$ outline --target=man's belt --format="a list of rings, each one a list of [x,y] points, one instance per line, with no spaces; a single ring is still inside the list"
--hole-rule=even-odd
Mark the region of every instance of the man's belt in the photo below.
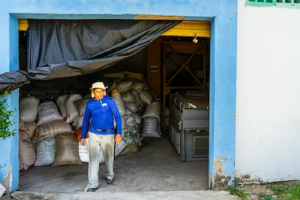
[[[104,133],[109,131],[114,130],[114,128],[106,129],[101,129],[93,128],[95,129],[99,132]]]

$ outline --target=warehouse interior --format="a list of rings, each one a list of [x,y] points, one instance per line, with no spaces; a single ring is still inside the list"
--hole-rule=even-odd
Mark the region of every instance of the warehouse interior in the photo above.
[[[107,95],[111,96],[114,89],[121,89],[120,83],[131,82],[130,91],[124,91],[120,93],[124,102],[133,107],[128,113],[126,109],[126,122],[135,113],[140,114],[139,124],[134,124],[135,130],[131,130],[129,125],[123,128],[125,131],[123,137],[125,142],[115,159],[115,169],[116,179],[113,185],[106,185],[105,180],[105,163],[100,163],[100,188],[95,192],[108,191],[114,192],[123,191],[167,191],[200,190],[208,189],[209,117],[210,49],[210,38],[197,33],[188,34],[178,33],[164,34],[153,41],[146,47],[134,55],[118,62],[107,68],[86,75],[43,81],[32,81],[20,89],[20,107],[23,98],[34,97],[38,100],[38,104],[49,102],[57,103],[59,98],[64,95],[81,95],[75,102],[90,98],[90,87],[94,82],[102,81],[108,86]],[[36,160],[32,165],[21,163],[19,190],[37,192],[68,192],[83,191],[87,183],[88,162],[78,155],[79,161],[72,164],[59,164],[54,167],[52,163],[35,165]],[[27,71],[28,50],[28,31],[19,31],[19,62],[20,70]],[[39,137],[40,127],[36,126],[30,138],[19,142],[21,146],[25,140],[27,145],[31,143],[36,159],[38,155],[40,140],[46,140],[45,136]],[[133,106],[131,100],[135,95],[132,82],[142,83],[143,89],[139,93],[141,103]],[[79,122],[82,118],[78,116],[69,123],[71,131],[77,133],[80,128]],[[157,104],[159,109],[159,116],[153,114],[143,117],[151,106],[157,108]],[[154,120],[157,125],[147,130],[145,123],[148,118],[151,125]],[[140,94],[145,91],[151,96],[150,100]],[[51,136],[56,139],[61,133],[56,134]],[[77,155],[80,148],[77,140]],[[20,135],[27,131],[23,128]],[[130,138],[126,134],[130,131]],[[192,30],[191,26],[185,26]],[[38,118],[34,122],[39,123]],[[60,108],[58,113],[62,114]]]

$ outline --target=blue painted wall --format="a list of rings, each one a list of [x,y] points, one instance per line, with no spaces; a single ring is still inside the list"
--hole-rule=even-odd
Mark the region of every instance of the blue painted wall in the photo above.
[[[14,17],[8,13],[9,1],[4,1],[0,3],[0,23],[3,27],[1,35],[0,44],[0,73],[18,69],[18,20]],[[18,188],[19,172],[19,168],[18,151],[19,153],[18,144],[18,131],[16,136],[4,139],[0,139],[0,166],[2,167],[0,170],[0,184],[3,179],[8,173],[11,167],[11,175],[12,181],[10,186],[10,190],[13,191]],[[18,90],[14,90],[8,97],[8,104],[10,110],[19,109],[19,94]],[[15,112],[11,120],[18,122],[12,126],[11,130],[18,130],[18,125],[19,113]]]
[[[211,47],[211,81],[210,112],[210,141],[209,174],[212,179],[211,184],[217,185],[214,177],[220,173],[216,171],[219,166],[214,165],[214,160],[221,161],[223,171],[226,176],[230,176],[230,180],[228,184],[231,184],[234,177],[235,147],[235,120],[234,115],[236,103],[236,63],[237,41],[237,0],[154,0],[150,1],[134,0],[117,0],[113,1],[109,0],[47,0],[43,1],[31,0],[1,0],[0,5],[0,23],[2,27],[2,36],[0,39],[0,73],[17,68],[18,62],[18,58],[17,54],[18,50],[17,43],[18,40],[16,19],[25,18],[50,19],[132,19],[138,14],[171,15],[180,15],[185,16],[185,19],[199,20],[208,19],[212,21]],[[18,164],[16,154],[18,147],[17,136],[7,141],[0,141],[0,150],[8,153],[1,157],[0,163],[7,162],[14,166]],[[12,106],[18,108],[18,101],[15,93],[10,99]],[[13,182],[14,186],[18,184],[17,172],[14,171]],[[0,170],[0,182],[3,176],[7,171],[7,167]],[[13,191],[17,188],[13,187]]]

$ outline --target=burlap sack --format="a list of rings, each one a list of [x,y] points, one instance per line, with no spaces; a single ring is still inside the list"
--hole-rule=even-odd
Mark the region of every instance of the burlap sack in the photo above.
[[[22,135],[20,135],[19,138],[19,148],[20,166],[20,170],[25,169],[25,170],[29,168],[30,166],[34,164],[36,157],[35,151],[34,150],[33,145],[31,141],[23,141]]]
[[[31,139],[33,137],[36,127],[37,127],[35,122],[26,122],[25,124],[24,122],[24,127],[26,127],[22,130],[20,130],[20,133],[22,133],[23,139],[24,140]]]
[[[41,125],[42,124],[54,121],[63,119],[63,118],[59,113],[58,109],[55,103],[51,101],[47,101],[40,104],[39,105],[37,109],[38,111],[38,119],[37,126]],[[23,121],[25,122],[24,119]]]
[[[65,134],[60,134],[56,136],[56,145],[55,160],[52,166],[53,167],[68,165],[78,165],[82,164],[82,163],[79,157],[78,141],[75,134],[73,133],[63,133]]]
[[[59,120],[55,121],[47,123],[41,125],[36,128],[36,135],[40,138],[47,138],[56,136],[58,134],[69,132],[71,132],[71,126],[63,120]]]

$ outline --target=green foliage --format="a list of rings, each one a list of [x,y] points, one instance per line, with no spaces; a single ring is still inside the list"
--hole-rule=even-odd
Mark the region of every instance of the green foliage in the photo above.
[[[6,92],[4,95],[0,95],[0,138],[3,138],[4,141],[7,137],[13,136],[16,134],[16,130],[11,131],[9,127],[16,123],[15,121],[11,120],[12,115],[13,117],[14,111],[10,110],[9,111],[9,106],[7,103],[7,95],[10,94]]]
[[[246,193],[242,190],[238,188],[229,186],[230,187],[228,187],[224,190],[229,191],[230,194],[232,195],[236,195],[240,197],[242,197],[243,200],[247,200],[248,199]]]
[[[0,165],[0,169],[2,169],[2,168],[6,167],[6,163],[4,163],[4,166]]]
[[[262,197],[262,199],[260,200],[275,200],[271,195],[263,193],[260,193],[260,197]]]
[[[300,182],[298,181],[297,181],[290,184],[284,184],[274,185],[270,186],[270,188],[277,196],[277,198],[275,199],[282,200],[300,200]]]

